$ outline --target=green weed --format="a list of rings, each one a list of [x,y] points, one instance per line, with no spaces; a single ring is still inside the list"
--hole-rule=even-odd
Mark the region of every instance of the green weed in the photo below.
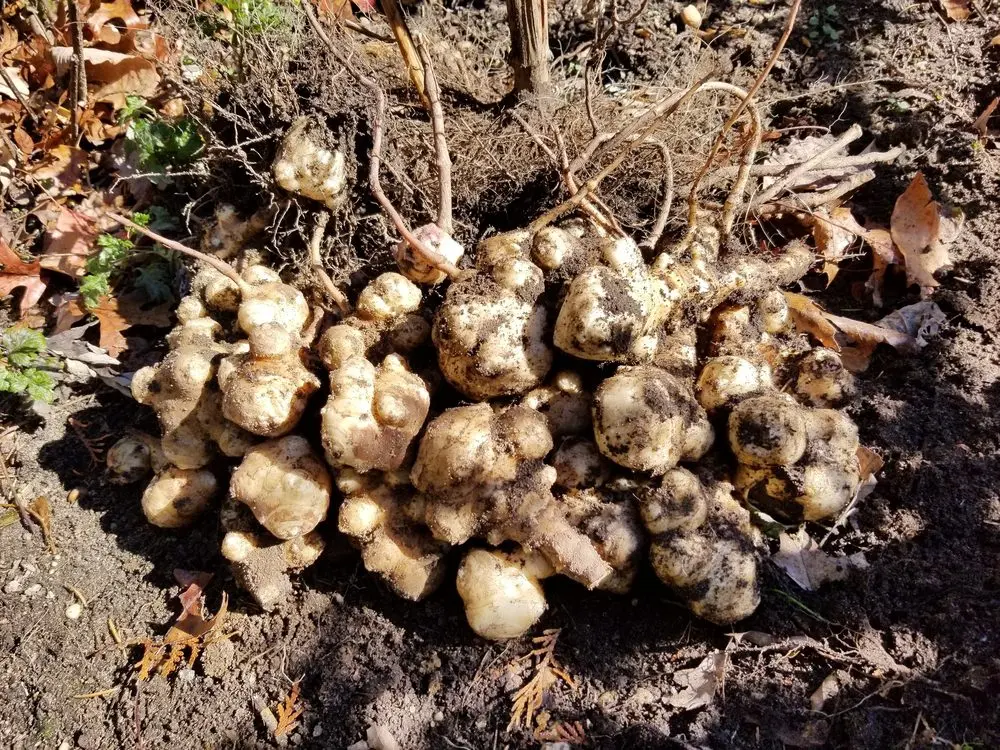
[[[54,361],[44,355],[47,345],[46,337],[40,332],[21,326],[13,326],[0,333],[0,391],[23,396],[35,401],[53,402],[55,382],[49,370],[53,368]]]

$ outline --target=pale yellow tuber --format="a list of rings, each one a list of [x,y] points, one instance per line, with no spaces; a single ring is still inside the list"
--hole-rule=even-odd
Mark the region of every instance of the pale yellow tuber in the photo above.
[[[661,474],[683,461],[695,461],[707,452],[713,442],[713,431],[704,411],[698,404],[686,383],[661,369],[646,365],[634,367],[624,367],[601,384],[595,393],[593,414],[595,438],[602,453],[617,464],[635,470]]]
[[[337,477],[337,487],[345,496],[338,518],[338,528],[361,548],[364,568],[383,577],[396,593],[404,598],[415,601],[422,599],[439,587],[444,572],[444,554],[449,546],[436,540],[419,522],[423,513],[421,498],[416,498],[405,473],[395,472],[362,474],[346,468]]]
[[[396,250],[401,272],[409,279],[417,283],[438,284],[449,278],[445,272],[421,259],[411,251],[407,240],[402,240]],[[464,248],[449,235],[432,222],[417,228],[412,232],[418,240],[453,266],[464,256]]]
[[[261,525],[277,538],[290,539],[310,532],[326,517],[330,501],[331,479],[324,464],[304,438],[293,435],[262,443],[249,450],[232,476],[230,484],[230,496],[248,507]]]
[[[548,606],[539,580],[553,574],[552,568],[542,556],[521,550],[511,553],[472,547],[466,554],[458,570],[456,585],[464,604],[466,617],[470,626],[479,636],[491,640],[505,640],[522,636],[537,622]]]
[[[302,362],[302,349],[288,330],[274,322],[252,328],[249,340],[249,353],[236,356],[238,363],[219,384],[223,392],[222,413],[227,419],[254,434],[269,437],[277,437],[288,433],[297,425],[304,411],[309,397],[320,385],[319,380]]]
[[[551,492],[557,471],[541,461],[554,446],[544,417],[535,410],[518,405],[496,413],[487,403],[449,409],[428,424],[411,475],[414,486],[425,495],[425,521],[436,538],[458,545],[477,535],[496,545],[508,539],[530,550],[540,551],[555,569],[593,589],[613,572],[590,540],[567,521],[566,513]]]
[[[630,590],[637,574],[640,561],[646,548],[645,534],[630,496],[616,501],[610,494],[593,487],[569,491],[560,498],[561,503],[567,510],[567,518],[572,525],[590,538],[599,554],[613,568],[613,573],[598,586],[600,590],[623,594]]]
[[[414,439],[422,428],[430,406],[430,394],[423,380],[409,371],[402,357],[389,354],[377,368],[361,355],[352,357],[330,373],[330,398],[322,412],[322,441],[330,465],[352,467],[361,472],[372,470],[390,471],[402,467]]]
[[[177,529],[189,526],[206,511],[219,489],[215,476],[210,471],[169,467],[156,475],[147,487],[142,497],[142,507],[144,514],[149,522],[162,528]]]
[[[295,121],[286,134],[272,167],[276,182],[284,189],[322,203],[331,210],[339,207],[346,198],[347,171],[343,152],[324,148],[313,133],[309,119],[303,116]]]
[[[146,434],[136,433],[120,439],[106,452],[106,463],[109,481],[115,484],[130,484],[146,478],[151,473],[158,473],[168,465],[162,450],[159,439]]]
[[[769,391],[774,389],[770,367],[766,363],[757,364],[743,357],[731,356],[721,356],[710,359],[706,362],[697,380],[696,393],[699,404],[709,413],[733,406],[743,399]]]

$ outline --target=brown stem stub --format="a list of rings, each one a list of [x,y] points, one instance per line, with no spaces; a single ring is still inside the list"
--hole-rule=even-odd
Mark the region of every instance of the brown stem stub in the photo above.
[[[513,68],[514,78],[514,90],[520,92],[525,91],[544,96],[549,92],[550,84],[549,72],[548,11],[547,0],[507,0],[508,20],[511,36],[511,47],[510,62]]]

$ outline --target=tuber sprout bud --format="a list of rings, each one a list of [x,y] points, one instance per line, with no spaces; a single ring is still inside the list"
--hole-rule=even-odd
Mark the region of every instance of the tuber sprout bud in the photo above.
[[[449,278],[445,272],[421,260],[410,249],[405,239],[399,243],[397,255],[401,272],[410,280],[419,283],[438,284]],[[417,228],[412,232],[418,239],[452,265],[457,264],[464,254],[464,248],[448,234],[432,223]]]
[[[230,492],[234,499],[248,506],[260,524],[278,539],[290,539],[310,532],[326,517],[330,502],[331,480],[326,467],[304,438],[293,435],[260,444],[249,450],[231,477]]]
[[[547,608],[545,594],[538,580],[552,574],[552,570],[541,556],[523,551],[508,554],[500,551],[474,548],[467,552],[459,568],[456,585],[465,607],[466,616],[470,626],[479,636],[492,640],[505,640],[521,636],[535,624]]]
[[[357,315],[366,319],[379,321],[391,319],[419,309],[422,293],[419,287],[403,275],[396,273],[383,273],[363,289],[358,299],[356,309]]]
[[[206,470],[183,469],[175,467],[169,467],[154,477],[142,496],[142,507],[144,514],[149,522],[161,528],[175,529],[189,526],[205,511],[218,490],[218,483],[214,475]]]

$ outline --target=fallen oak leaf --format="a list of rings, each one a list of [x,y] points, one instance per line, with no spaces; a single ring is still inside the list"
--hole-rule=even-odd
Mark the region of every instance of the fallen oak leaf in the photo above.
[[[18,315],[22,319],[28,310],[38,303],[47,288],[47,282],[40,276],[41,266],[38,261],[27,263],[21,260],[7,244],[5,240],[0,237],[0,297],[6,296],[19,288],[23,289],[21,298],[18,304]]]
[[[139,96],[150,99],[157,94],[161,78],[154,62],[138,56],[130,56],[118,63],[106,63],[94,67],[111,66],[109,70],[102,71],[101,76],[110,78],[94,95],[94,102],[109,102],[117,111],[126,105],[127,96]]]
[[[842,347],[840,351],[843,364],[852,373],[864,372],[869,365],[871,357],[879,344],[887,344],[904,353],[913,353],[919,349],[915,338],[907,333],[878,325],[839,316],[824,313],[826,319],[853,342],[852,346]]]
[[[93,253],[97,236],[99,232],[96,221],[79,211],[70,209],[52,202],[47,209],[34,212],[46,225],[47,229],[43,242],[42,254],[40,259],[41,267],[76,279],[84,275],[87,258]]]
[[[47,150],[41,161],[31,168],[30,173],[36,180],[44,184],[50,191],[58,195],[72,195],[82,193],[85,189],[89,174],[89,158],[86,150],[62,144]]]
[[[109,296],[104,296],[99,299],[97,304],[86,309],[99,321],[99,346],[115,357],[128,346],[122,332],[135,325],[147,325],[159,327],[169,327],[171,323],[170,304],[166,303],[147,309],[141,308],[137,302],[130,298],[120,298]]]
[[[933,276],[936,271],[951,264],[946,244],[955,239],[942,240],[942,213],[940,205],[935,201],[923,174],[918,172],[902,195],[897,199],[890,221],[890,230],[893,241],[903,255],[908,283],[920,285],[922,296],[926,296],[939,284]]]
[[[106,41],[103,37],[104,27],[112,21],[117,20],[122,21],[126,30],[146,29],[149,24],[140,17],[133,8],[130,0],[112,0],[108,2],[102,2],[98,8],[87,18],[86,27],[94,39],[115,43],[120,35],[116,28]]]

